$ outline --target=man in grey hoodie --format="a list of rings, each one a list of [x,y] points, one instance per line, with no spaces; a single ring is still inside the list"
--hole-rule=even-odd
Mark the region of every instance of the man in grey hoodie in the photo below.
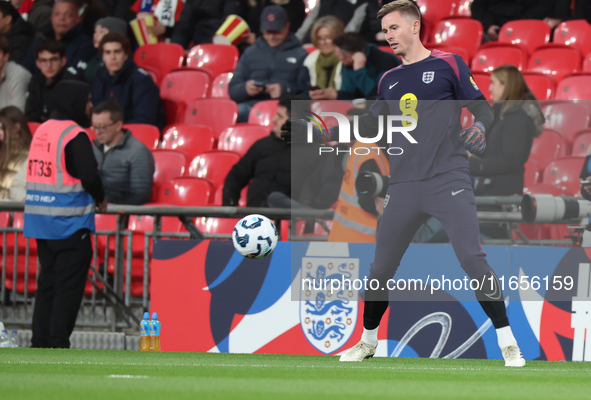
[[[277,99],[284,95],[302,95],[308,90],[309,77],[308,70],[302,63],[308,54],[294,35],[289,30],[289,19],[284,9],[279,6],[268,6],[263,11],[261,18],[261,29],[263,36],[257,39],[255,43],[246,50],[239,61],[229,86],[229,95],[239,106],[238,122],[246,122],[251,108],[256,103],[262,100]]]

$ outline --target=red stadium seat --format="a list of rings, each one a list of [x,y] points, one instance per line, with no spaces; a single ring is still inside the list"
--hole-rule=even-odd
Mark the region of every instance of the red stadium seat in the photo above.
[[[464,107],[461,111],[461,125],[463,129],[467,128],[473,125],[474,123],[474,117],[472,113],[467,109],[469,108]]]
[[[202,71],[190,70],[176,70],[169,73],[165,76],[160,85],[160,95],[165,111],[167,123],[170,124],[182,121],[187,104],[193,100],[209,97],[211,87],[211,82],[208,74]]]
[[[582,68],[583,73],[591,73],[591,52],[585,56],[583,63],[583,70]]]
[[[581,56],[578,50],[573,48],[549,46],[551,47],[542,47],[534,52],[529,59],[525,72],[536,72],[550,75],[558,82],[568,75],[581,71]]]
[[[473,73],[472,76],[476,84],[487,100],[492,100],[492,95],[489,90],[490,84],[491,84],[490,75],[481,73]]]
[[[159,199],[160,189],[163,184],[172,180],[173,178],[182,177],[184,174],[187,161],[185,155],[181,152],[170,150],[156,150],[152,152],[155,163],[154,181],[152,195],[152,202],[165,202],[160,200]]]
[[[550,41],[550,26],[541,20],[529,20],[524,19],[520,20],[516,20],[505,23],[500,29],[498,43],[510,43],[524,48],[528,54],[532,54],[534,50]]]
[[[211,201],[213,197],[213,187],[207,180],[198,178],[175,178],[168,182],[164,183],[161,187],[161,192],[159,198],[159,200],[175,206],[207,206]]]
[[[236,224],[240,219],[234,218],[215,218],[199,217],[194,220],[195,225],[203,234],[232,234],[233,231]]]
[[[538,100],[548,100],[553,99],[555,93],[555,89],[556,85],[553,77],[549,75],[539,73],[535,73],[523,73],[523,76],[528,86],[534,94]]]
[[[36,289],[37,261],[37,241],[34,239],[28,239],[24,237],[22,233],[6,233],[6,248],[7,252],[6,263],[6,276],[5,285],[8,290],[13,290],[14,284],[15,270],[14,266],[15,256],[15,240],[17,240],[16,251],[17,254],[16,259],[17,263],[16,268],[16,293],[25,293],[25,287],[28,293],[34,293]],[[14,212],[12,227],[22,229],[24,226],[24,212]],[[3,216],[1,225],[8,224],[7,217]],[[27,247],[30,255],[26,258]],[[0,257],[0,271],[2,271],[1,261]]]
[[[393,52],[390,46],[382,45],[383,46],[378,46],[379,50],[380,50],[387,53],[393,54]]]
[[[589,127],[590,121],[589,109],[584,105],[579,103],[565,102],[557,102],[546,105],[543,109],[544,115],[546,120],[544,126],[547,129],[551,129],[560,133],[565,137],[569,144],[574,142],[575,137],[578,132]]]
[[[455,54],[460,56],[464,62],[468,65],[470,65],[470,61],[471,59],[468,52],[465,48],[453,46],[450,46],[443,44],[427,43],[425,46],[430,50],[434,50],[436,49],[441,51]]]
[[[215,142],[213,131],[210,127],[202,125],[197,125],[177,124],[167,127],[164,133],[161,148],[169,150],[174,150],[184,154],[188,162],[198,155],[208,151],[212,150]]]
[[[471,69],[472,72],[490,73],[498,66],[511,64],[521,70],[525,67],[526,59],[526,55],[519,47],[508,45],[506,46],[498,46],[482,48],[478,51],[472,60]]]
[[[560,133],[550,130],[544,130],[539,137],[534,138],[529,158],[538,162],[540,171],[544,170],[548,164],[557,159],[566,156],[568,147],[564,138]]]
[[[529,158],[524,165],[525,170],[524,173],[524,187],[528,187],[535,184],[539,182],[540,170],[538,162],[536,160]]]
[[[457,18],[453,19],[446,19],[438,22],[434,28],[431,43],[439,45],[445,45],[463,48],[467,51],[470,60],[475,56],[482,41],[483,31],[483,26],[479,21],[466,18]],[[426,48],[430,48],[428,43]],[[465,62],[469,65],[469,61]]]
[[[584,18],[579,20],[572,20],[561,23],[555,28],[553,36],[553,43],[566,45],[575,47],[580,51],[583,56],[591,52],[591,26]]]
[[[223,185],[222,185],[217,188],[217,189],[214,195],[212,205],[217,206],[222,206],[223,202]],[[246,207],[247,205],[247,194],[249,186],[248,184],[247,186],[242,189],[240,193],[240,196],[238,200],[238,207]]]
[[[572,148],[571,156],[581,157],[582,156],[586,156],[589,152],[589,148],[591,145],[591,130],[586,130],[588,131],[579,132],[574,141]]]
[[[183,47],[177,44],[169,43],[159,43],[157,44],[150,44],[139,47],[134,54],[133,61],[139,66],[147,71],[152,72],[156,75],[156,83],[158,87],[163,78],[171,71],[182,66],[184,57],[184,51]]]
[[[542,180],[542,183],[550,184],[559,187],[565,195],[573,196],[579,192],[580,192],[580,184],[579,177],[584,161],[584,157],[566,157],[552,162],[545,168]]]
[[[318,49],[313,45],[314,44],[308,43],[302,46],[308,53],[309,54],[313,52]]]
[[[453,14],[457,17],[466,17],[470,18],[471,16],[471,5],[473,0],[459,0],[456,10]]]
[[[570,76],[565,78],[560,81],[556,89],[555,99],[560,100],[591,100],[591,76],[587,75],[580,75],[576,76]]]
[[[237,153],[242,157],[254,143],[261,138],[269,136],[269,128],[258,125],[240,124],[233,127],[228,128],[220,135],[218,143],[218,149],[221,150],[231,151]]]
[[[200,69],[209,73],[212,80],[222,73],[229,72],[233,72],[237,65],[239,56],[238,49],[234,46],[230,45],[212,44],[201,44],[193,47],[187,56],[186,63],[187,67]]]
[[[205,125],[211,127],[213,131],[216,141],[223,130],[231,126],[235,125],[238,114],[238,108],[236,103],[229,99],[202,99],[195,100],[188,104],[185,114],[184,123],[191,125]]]
[[[229,84],[233,76],[233,72],[226,72],[228,73],[223,73],[217,76],[214,80],[212,84],[211,95],[212,98],[223,98],[230,99],[228,91]]]
[[[147,124],[141,124],[126,124],[122,127],[131,131],[133,137],[141,142],[150,150],[154,150],[158,148],[160,137],[160,131],[156,126]]]
[[[415,3],[419,6],[423,22],[421,28],[421,38],[424,43],[432,35],[431,33],[439,21],[453,16],[456,8],[456,0],[419,0]]]
[[[42,123],[34,122],[28,122],[28,126],[32,136],[33,135],[34,135],[37,129],[41,124]]]
[[[6,228],[10,226],[10,219],[11,217],[10,212],[6,211],[0,211],[0,228]],[[0,244],[1,246],[1,242]]]
[[[272,126],[272,119],[275,115],[277,111],[278,105],[278,100],[267,100],[265,101],[261,101],[253,105],[249,113],[248,124],[254,124],[264,126]]]
[[[210,182],[213,186],[215,191],[216,189],[224,184],[224,181],[228,173],[235,163],[239,161],[240,157],[237,153],[226,151],[212,151],[197,156],[191,161],[188,173],[187,175],[191,177],[203,178]]]

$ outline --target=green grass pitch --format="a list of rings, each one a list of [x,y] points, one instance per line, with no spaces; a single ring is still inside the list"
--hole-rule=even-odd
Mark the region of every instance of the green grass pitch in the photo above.
[[[525,368],[505,368],[501,360],[456,360],[401,358],[375,358],[359,363],[339,363],[337,357],[271,355],[261,355],[75,350],[0,349],[0,399],[26,399],[55,400],[76,399],[126,400],[227,399],[249,398],[256,399],[398,398],[403,399],[591,399],[591,363],[529,361]]]

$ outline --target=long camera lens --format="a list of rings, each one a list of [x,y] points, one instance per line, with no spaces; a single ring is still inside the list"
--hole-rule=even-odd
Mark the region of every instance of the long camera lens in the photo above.
[[[558,197],[548,194],[528,194],[523,196],[521,205],[522,219],[528,223],[545,223],[575,219],[591,216],[591,202],[583,199],[577,199],[562,197]]]

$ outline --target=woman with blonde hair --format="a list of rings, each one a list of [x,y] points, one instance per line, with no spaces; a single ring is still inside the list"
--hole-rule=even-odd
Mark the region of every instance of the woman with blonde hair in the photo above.
[[[539,104],[535,96],[529,88],[520,71],[514,65],[503,65],[492,71],[489,90],[494,101],[493,110],[496,119],[486,134],[486,150],[481,156],[471,156],[469,161],[470,173],[476,178],[475,187],[475,195],[480,196],[499,196],[522,195],[524,184],[524,164],[528,159],[534,137],[539,136],[542,132],[545,120]],[[507,229],[497,226],[491,227],[481,226],[481,232],[490,237],[502,238],[507,237]]]
[[[32,137],[25,115],[15,106],[9,106],[0,110],[0,199],[10,199],[16,201],[24,201],[26,191],[25,182],[25,174],[27,158]]]
[[[336,46],[332,43],[334,39],[344,33],[344,24],[336,17],[330,15],[318,19],[314,24],[311,30],[311,38],[312,42],[317,49],[307,56],[303,64],[308,68],[310,77],[310,87],[309,95],[311,99],[318,100],[322,99],[322,94],[326,88],[332,88],[338,91],[341,89],[342,79],[342,65],[335,53]]]

